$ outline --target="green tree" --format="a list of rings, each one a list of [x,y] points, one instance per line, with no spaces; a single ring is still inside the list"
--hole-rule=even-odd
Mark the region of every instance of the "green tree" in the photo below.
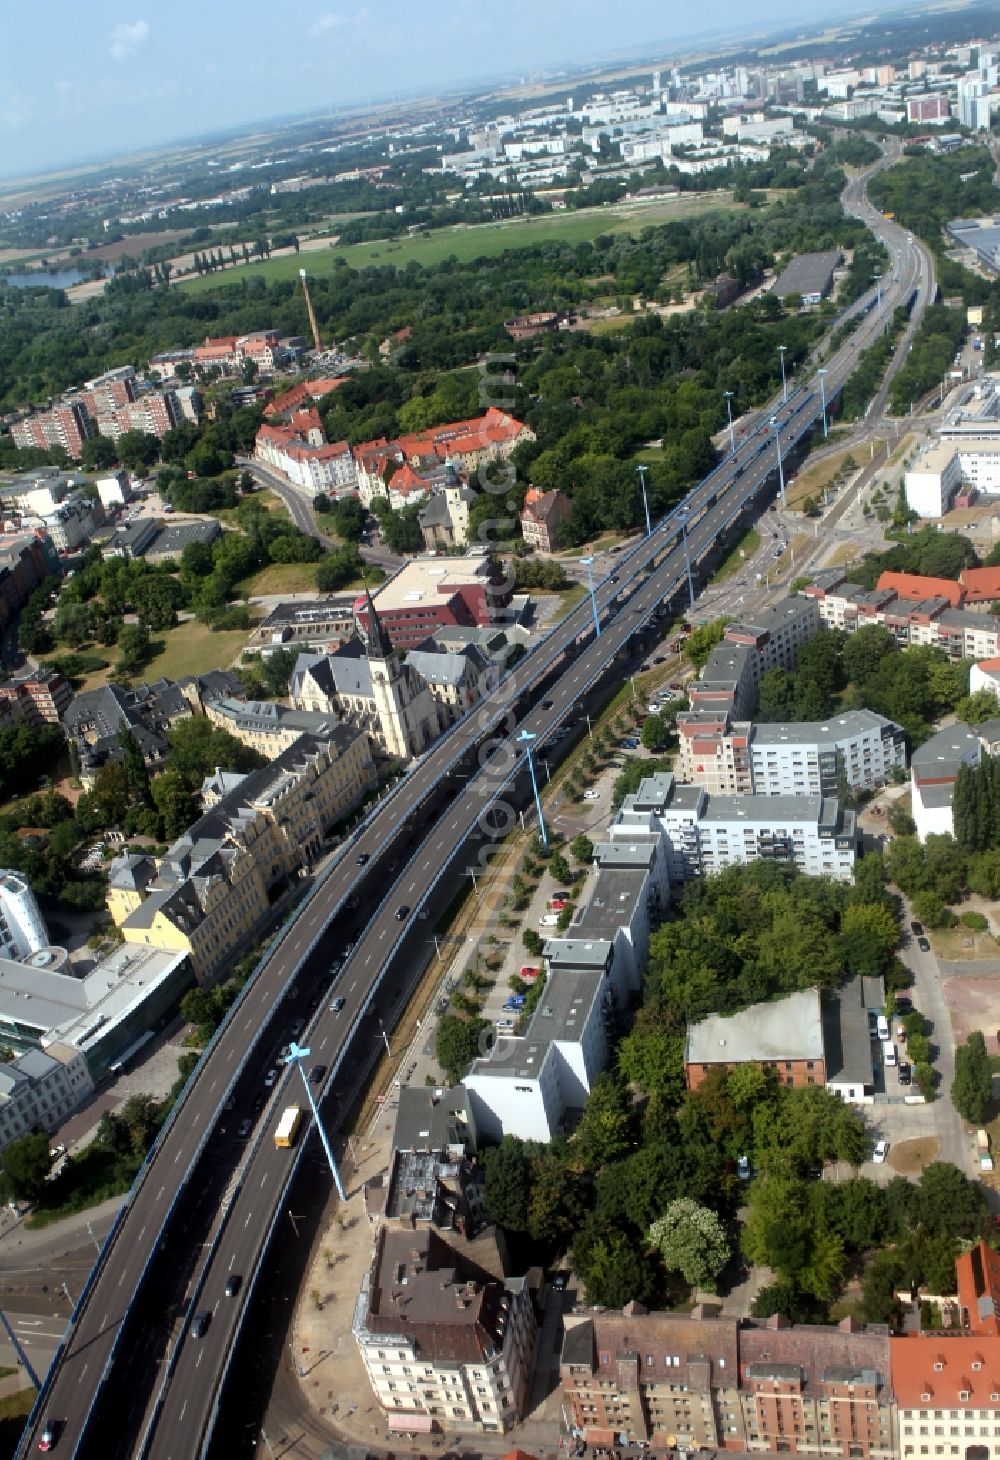
[[[988,689],[982,689],[962,698],[955,707],[956,718],[964,723],[975,725],[982,723],[996,716],[998,712],[998,702],[996,694]]]
[[[205,777],[217,769],[246,773],[268,763],[262,756],[201,715],[179,722],[169,735],[169,768],[180,776],[191,790],[199,790]]]
[[[687,638],[684,647],[685,658],[697,669],[703,668],[713,650],[722,640],[728,619],[722,618],[693,629]]]
[[[112,440],[98,433],[84,442],[81,455],[81,465],[85,471],[99,471],[107,470],[117,462],[118,456],[115,444]]]
[[[337,535],[344,543],[358,543],[363,536],[368,518],[368,514],[359,499],[352,496],[339,499],[332,508],[333,525]]]
[[[151,654],[151,643],[149,631],[140,624],[125,624],[118,634],[118,669],[123,674],[129,676],[139,671],[147,662]]]
[[[453,1085],[461,1081],[468,1067],[479,1054],[483,1035],[490,1027],[487,1021],[481,1018],[461,1019],[453,1015],[444,1014],[438,1024],[435,1047],[435,1059]]]
[[[689,1198],[683,1197],[670,1203],[661,1217],[649,1227],[648,1240],[659,1253],[667,1269],[678,1271],[691,1286],[702,1289],[711,1288],[729,1259],[730,1249],[723,1223],[715,1212]]]
[[[153,779],[150,789],[153,803],[163,820],[163,834],[168,843],[176,840],[197,818],[197,804],[192,791],[182,776],[177,771],[167,771]]]
[[[134,474],[140,474],[154,464],[159,457],[160,443],[156,436],[141,430],[129,430],[119,436],[116,445],[117,457],[124,467]]]
[[[49,1136],[43,1131],[25,1134],[8,1143],[0,1153],[0,1188],[8,1198],[31,1202],[36,1201],[43,1191],[45,1182],[52,1165],[52,1159],[49,1154]]]
[[[632,1031],[621,1040],[618,1046],[618,1067],[623,1077],[648,1096],[658,1095],[676,1103],[683,1093],[684,1085],[682,1036],[638,1020]]]
[[[549,870],[555,881],[561,884],[568,884],[572,879],[572,873],[569,865],[560,851],[556,850],[552,853],[549,863]]]
[[[576,861],[582,864],[589,864],[593,857],[593,843],[591,839],[581,832],[569,843],[569,850]]]
[[[582,1168],[593,1172],[624,1154],[630,1148],[632,1136],[632,1120],[626,1093],[621,1082],[605,1072],[594,1081],[572,1142],[573,1156]]]
[[[630,1234],[595,1222],[590,1217],[573,1241],[573,1267],[584,1281],[588,1303],[619,1310],[631,1301],[648,1301],[654,1289],[654,1276],[649,1263]]]
[[[661,714],[650,714],[643,723],[641,733],[641,742],[643,747],[655,753],[659,753],[666,749],[670,739],[670,726]]]
[[[531,1192],[530,1165],[523,1141],[512,1135],[505,1135],[498,1146],[485,1149],[482,1153],[485,1181],[484,1193],[486,1208],[497,1223],[508,1230],[520,1232],[527,1230],[529,1203]]]
[[[955,1108],[962,1118],[972,1124],[979,1125],[987,1120],[992,1104],[993,1073],[983,1034],[975,1030],[955,1052],[955,1072],[950,1094]]]

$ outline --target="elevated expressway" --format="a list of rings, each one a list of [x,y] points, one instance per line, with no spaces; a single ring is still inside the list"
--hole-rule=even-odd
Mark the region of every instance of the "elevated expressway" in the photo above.
[[[404,1001],[423,966],[427,927],[419,915],[448,877],[452,896],[471,844],[504,836],[524,792],[516,734],[527,729],[542,747],[586,693],[605,678],[644,626],[687,605],[687,557],[694,571],[755,514],[776,473],[773,418],[778,419],[783,455],[788,459],[820,419],[819,393],[810,383],[757,413],[733,455],[725,460],[630,551],[595,591],[603,632],[595,635],[589,597],[540,641],[495,690],[419,760],[372,812],[272,947],[207,1050],[143,1168],[79,1300],[16,1454],[33,1454],[46,1419],[58,1421],[60,1454],[106,1460],[138,1456],[189,1460],[208,1453],[222,1388],[245,1325],[253,1284],[309,1141],[288,1152],[273,1146],[273,1125],[284,1104],[303,1101],[297,1072],[285,1069],[262,1109],[249,1142],[234,1141],[230,1128],[261,1083],[297,999],[314,1011],[302,1039],[328,1070],[318,1094],[326,1125],[334,1125],[337,1101],[349,1102],[367,1067],[372,1034]],[[926,303],[925,261],[903,232],[876,214],[873,224],[901,260],[881,294],[884,311],[917,295],[917,310]],[[848,310],[866,315],[852,336],[825,362],[827,401],[832,400],[884,322],[867,295]],[[189,1335],[190,1317],[206,1308],[213,1316],[202,1339]],[[223,1296],[231,1272],[244,1278],[236,1297]],[[346,1001],[337,1014],[329,1006],[334,993]]]

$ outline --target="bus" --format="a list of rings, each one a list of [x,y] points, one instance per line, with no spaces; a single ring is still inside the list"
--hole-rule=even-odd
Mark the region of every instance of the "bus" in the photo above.
[[[279,1148],[289,1148],[294,1145],[302,1120],[302,1111],[300,1107],[292,1105],[286,1108],[283,1113],[275,1130],[274,1137],[275,1146]]]

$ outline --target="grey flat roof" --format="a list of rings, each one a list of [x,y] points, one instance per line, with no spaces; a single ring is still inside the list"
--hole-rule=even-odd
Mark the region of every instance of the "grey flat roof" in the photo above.
[[[952,805],[954,795],[955,783],[950,781],[948,783],[920,785],[919,794],[921,802],[926,809],[944,809]]]
[[[580,1039],[591,1007],[602,995],[605,985],[605,976],[603,970],[572,972],[566,970],[549,976],[536,1009],[529,1022],[523,1038],[527,1042],[542,1040],[574,1042]]]
[[[606,968],[611,948],[611,941],[597,938],[573,937],[554,937],[545,941],[543,952],[550,965],[550,972],[559,968],[561,977],[567,976],[573,971],[596,969],[601,972]]]
[[[823,722],[761,722],[755,726],[752,747],[755,751],[774,744],[811,745],[829,744],[831,748],[841,741],[857,736],[868,730],[900,730],[894,723],[866,708],[847,712]]]
[[[619,929],[630,925],[636,905],[643,896],[648,880],[648,869],[606,867],[599,870],[590,900],[574,925],[574,931],[583,936],[597,937],[613,941]]]
[[[864,1004],[861,978],[853,978],[839,992],[831,991],[823,996],[822,1009],[827,1082],[872,1085],[874,1080],[872,1046],[867,1009]]]
[[[834,270],[840,262],[841,255],[839,250],[828,250],[819,252],[807,253],[794,256],[775,282],[773,292],[779,296],[795,293],[806,295],[824,291],[829,288]]]
[[[977,763],[982,748],[977,735],[969,726],[961,722],[957,723],[939,731],[912,752],[911,759],[911,770],[918,777],[956,773],[962,763]]]
[[[393,1140],[395,1150],[414,1151],[438,1151],[454,1145],[475,1148],[475,1133],[466,1090],[461,1084],[452,1088],[412,1086],[406,1085],[400,1089]]]
[[[730,1016],[714,1014],[688,1027],[685,1059],[690,1064],[741,1063],[759,1060],[822,1059],[824,1055],[823,1034],[819,993],[816,988],[795,993],[772,1003],[757,1004]]]
[[[656,853],[656,840],[652,838],[646,841],[624,842],[602,842],[594,845],[594,860],[600,868],[611,867],[630,867],[648,869],[652,866]]]
[[[773,824],[778,821],[819,823],[822,818],[824,798],[817,795],[709,795],[702,817],[703,821],[741,821]]]

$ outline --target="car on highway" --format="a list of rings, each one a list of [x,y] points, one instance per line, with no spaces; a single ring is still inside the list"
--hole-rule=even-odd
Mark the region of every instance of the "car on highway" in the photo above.
[[[49,1419],[46,1423],[38,1442],[38,1450],[42,1452],[48,1452],[52,1450],[57,1442],[60,1426],[58,1421]]]
[[[541,709],[546,710],[550,710],[553,706],[553,700],[549,698],[542,701],[540,707]]]
[[[356,861],[357,866],[366,866],[370,859],[370,854],[365,852],[358,854]]]
[[[917,942],[918,948],[923,952],[930,952],[931,945],[926,937],[918,937]]]
[[[315,1085],[321,1083],[327,1072],[327,1065],[323,1064],[317,1064],[310,1070],[309,1077],[310,1083]]]
[[[248,1118],[244,1118],[240,1123],[238,1127],[237,1134],[240,1139],[244,1139],[248,1137],[252,1129],[252,1121]]]
[[[330,1007],[330,1011],[334,1013],[339,1013],[343,1008],[346,1002],[345,998],[341,996],[334,1000]]]
[[[589,789],[584,791],[582,799],[586,801],[595,801],[600,799],[600,792],[595,789]]]
[[[401,922],[406,920],[410,913],[410,908],[406,905],[401,905],[396,911],[395,916],[397,921]]]
[[[191,1322],[190,1329],[191,1335],[195,1338],[202,1338],[210,1325],[212,1315],[210,1310],[200,1310],[194,1316]]]
[[[242,1283],[242,1276],[237,1273],[231,1273],[227,1280],[225,1288],[225,1295],[228,1297],[234,1297],[239,1293]]]
[[[265,1076],[264,1081],[265,1088],[271,1088],[276,1084],[280,1072],[276,1067],[272,1067]]]
[[[889,1148],[889,1141],[885,1139],[880,1139],[876,1144],[874,1148],[872,1159],[875,1164],[885,1164]]]
[[[555,914],[548,913],[542,916],[538,919],[539,925],[545,927],[554,927],[558,925],[559,917]]]

